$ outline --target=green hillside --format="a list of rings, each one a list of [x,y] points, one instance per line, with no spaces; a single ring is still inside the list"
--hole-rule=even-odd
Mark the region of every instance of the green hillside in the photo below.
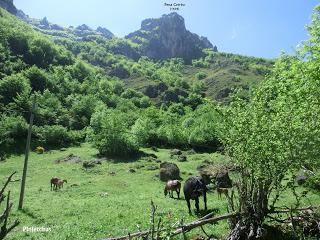
[[[213,225],[205,225],[205,230],[215,238],[238,239],[315,239],[319,236],[320,142],[320,58],[319,51],[320,7],[316,8],[309,26],[310,39],[301,44],[294,56],[282,54],[276,61],[221,52],[205,38],[192,33],[185,28],[184,19],[176,13],[142,21],[141,29],[118,39],[107,28],[92,29],[86,25],[64,28],[49,22],[46,18],[39,20],[30,18],[14,8],[12,0],[0,0],[1,6],[12,10],[19,18],[0,7],[0,180],[15,171],[17,180],[10,183],[6,192],[11,189],[14,205],[9,220],[20,219],[22,224],[8,235],[13,239],[90,239],[129,233],[150,227],[149,203],[151,199],[159,206],[156,218],[161,217],[166,230],[158,238],[150,235],[147,239],[177,239],[169,234],[175,225],[197,220],[210,212],[212,216],[235,213],[226,220]],[[164,198],[161,176],[171,169],[159,164],[164,162],[173,162],[179,167],[183,185],[187,186],[182,198],[187,200],[190,187],[190,197],[195,198],[208,190],[208,211],[203,210],[202,199],[199,211],[188,211],[185,201]],[[30,117],[34,115],[31,137],[31,150],[25,202],[26,206],[20,211],[15,209],[19,194],[23,153],[25,149]],[[51,226],[54,232],[35,235],[23,232],[20,227],[27,224]],[[9,212],[3,201],[9,195],[0,193],[0,220],[0,238],[6,222],[1,220]],[[54,176],[69,180],[64,188],[49,191],[49,181]],[[207,234],[197,228],[188,237]],[[185,183],[188,178],[198,174],[200,178],[191,178],[195,185]],[[167,179],[180,179],[172,172]],[[226,193],[219,199],[218,192]],[[298,209],[313,204],[312,208]]]
[[[103,36],[98,32],[91,29],[87,26],[84,28],[81,26],[74,28],[47,29],[36,20],[28,20],[36,30],[54,39],[57,44],[64,46],[75,54],[93,65],[101,67],[110,75],[114,75],[124,80],[126,86],[145,93],[146,87],[156,85],[161,81],[172,87],[178,86],[183,88],[188,92],[193,85],[202,84],[205,89],[206,96],[212,99],[220,101],[229,101],[229,96],[236,88],[240,88],[246,91],[264,79],[264,76],[271,70],[274,61],[260,58],[250,57],[227,53],[219,53],[211,49],[203,50],[203,57],[194,60],[189,64],[185,64],[183,60],[177,62],[182,65],[168,76],[159,76],[155,71],[161,71],[161,67],[165,64],[166,60],[154,60],[147,58],[148,64],[139,62],[143,56],[143,49],[146,44],[147,39],[133,42],[130,38],[124,39],[114,37],[110,39]],[[197,74],[205,73],[205,77],[201,79],[197,78]],[[186,82],[185,86],[179,86],[179,82]],[[147,67],[150,69],[146,69],[142,72],[138,70]],[[73,29],[79,29],[76,36]],[[119,66],[124,66],[122,70],[118,70]]]
[[[123,120],[128,123],[124,126],[130,129],[132,144],[135,150],[141,144],[152,144],[164,146],[177,146],[186,147],[191,144],[216,149],[218,141],[215,132],[215,123],[206,126],[214,130],[211,134],[197,128],[197,118],[201,121],[208,121],[204,115],[210,115],[214,119],[215,112],[206,112],[216,104],[209,99],[229,103],[232,92],[238,88],[242,89],[243,96],[248,95],[248,90],[261,81],[270,70],[273,62],[262,59],[215,52],[209,49],[204,50],[205,57],[192,60],[192,64],[188,65],[181,59],[154,60],[141,56],[140,45],[127,39],[114,38],[110,39],[92,30],[88,32],[86,27],[77,28],[78,39],[74,39],[74,34],[66,29],[50,30],[52,34],[45,34],[38,21],[28,19],[32,25],[27,24],[1,9],[1,36],[0,104],[4,117],[2,121],[4,138],[10,137],[3,144],[3,159],[16,146],[23,151],[25,141],[20,138],[26,131],[33,95],[37,97],[38,107],[36,113],[33,147],[40,145],[50,148],[62,147],[83,142],[85,138],[89,139],[95,128],[87,128],[96,119],[106,118],[110,115],[117,118],[117,112],[123,113]],[[150,122],[149,126],[155,135],[141,138],[149,130],[138,127],[145,121]],[[159,121],[153,121],[154,114],[158,116]],[[161,107],[161,111],[155,110]]]

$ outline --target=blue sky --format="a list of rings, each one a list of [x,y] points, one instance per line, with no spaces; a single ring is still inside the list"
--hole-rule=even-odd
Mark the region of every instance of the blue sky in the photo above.
[[[47,17],[49,21],[64,26],[77,26],[84,23],[94,28],[101,26],[106,27],[117,36],[122,37],[131,32],[140,28],[141,21],[146,18],[155,18],[170,12],[169,8],[164,6],[164,3],[182,3],[186,5],[177,12],[185,18],[186,26],[190,31],[206,37],[215,45],[217,45],[219,51],[237,53],[246,55],[270,58],[276,58],[282,50],[291,54],[295,46],[309,37],[304,27],[310,22],[313,8],[320,1],[312,0],[179,0],[175,1],[169,0],[165,1],[161,0],[92,0],[88,1],[80,0],[14,0],[15,5],[31,17],[40,18]]]

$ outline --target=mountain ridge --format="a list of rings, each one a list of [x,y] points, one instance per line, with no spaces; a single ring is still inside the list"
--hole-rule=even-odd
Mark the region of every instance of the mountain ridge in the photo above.
[[[184,18],[175,12],[168,14],[164,14],[159,18],[150,18],[142,20],[140,29],[128,34],[123,38],[131,40],[134,43],[141,45],[140,50],[140,56],[146,56],[152,59],[159,60],[174,58],[183,58],[189,65],[193,59],[198,59],[205,56],[203,52],[204,49],[211,49],[215,52],[217,52],[217,46],[215,46],[205,37],[193,33],[186,29]],[[84,41],[88,37],[101,35],[107,39],[111,39],[116,36],[106,28],[100,26],[95,30],[84,24],[75,27],[71,27],[66,28],[59,25],[50,23],[46,17],[42,19],[37,19],[31,18],[21,10],[18,10],[15,6],[12,0],[0,0],[0,6],[12,14],[18,17],[24,21],[38,28],[38,30],[45,34],[57,37],[63,37],[65,32],[73,35],[80,40],[84,38]]]
[[[124,83],[125,87],[138,91],[151,98],[154,103],[159,104],[174,100],[178,102],[180,97],[185,97],[185,92],[191,93],[195,88],[198,94],[223,102],[229,102],[235,89],[239,88],[244,89],[245,93],[253,86],[263,80],[265,75],[272,66],[272,62],[261,58],[250,57],[227,53],[218,53],[216,47],[205,38],[192,33],[185,28],[184,19],[180,15],[173,13],[157,18],[146,19],[142,21],[140,30],[136,31],[143,34],[155,44],[154,48],[159,49],[153,38],[156,31],[163,33],[167,26],[173,32],[181,32],[195,39],[201,45],[196,47],[197,59],[192,57],[182,62],[174,58],[147,58],[145,50],[149,43],[139,43],[133,40],[133,32],[125,38],[110,37],[110,31],[101,27],[94,30],[85,24],[75,27],[64,28],[58,25],[50,23],[47,18],[39,19],[31,18],[22,11],[18,10],[17,16],[35,30],[46,36],[56,44],[65,48],[75,56],[99,68],[111,77],[119,78]],[[173,27],[167,25],[172,21],[176,23]],[[170,48],[166,51],[176,51]],[[174,68],[169,67],[172,63]],[[159,87],[165,85],[165,88]]]
[[[0,7],[5,9],[6,10],[10,13],[14,15],[16,15],[18,12],[18,10],[13,3],[13,0],[0,0]]]
[[[212,43],[205,37],[201,37],[194,33],[192,33],[186,29],[184,18],[174,11],[173,13],[168,14],[164,14],[159,18],[149,18],[142,21],[140,29],[125,36],[126,39],[129,39],[138,44],[142,44],[142,54],[150,58],[159,60],[162,59],[172,58],[176,57],[181,58],[190,63],[192,59],[196,59],[204,56],[203,50],[207,48],[211,49],[217,53],[217,47],[212,45]]]

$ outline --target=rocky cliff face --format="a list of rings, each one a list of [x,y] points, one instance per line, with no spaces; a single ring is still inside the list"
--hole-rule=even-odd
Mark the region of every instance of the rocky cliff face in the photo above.
[[[100,27],[100,26],[95,30],[100,33],[105,37],[109,39],[113,38],[114,36],[112,32],[107,29],[103,27]]]
[[[13,0],[0,0],[0,7],[5,9],[12,14],[16,15],[18,10],[16,8],[13,3]]]
[[[142,54],[154,59],[163,59],[175,57],[179,57],[189,62],[193,59],[199,58],[203,55],[202,50],[206,48],[210,48],[217,50],[210,42],[207,38],[198,36],[197,34],[192,33],[186,29],[183,17],[176,13],[172,13],[167,15],[163,15],[161,18],[144,20],[141,25],[141,29],[126,36],[126,38],[130,39],[134,42],[142,44]]]

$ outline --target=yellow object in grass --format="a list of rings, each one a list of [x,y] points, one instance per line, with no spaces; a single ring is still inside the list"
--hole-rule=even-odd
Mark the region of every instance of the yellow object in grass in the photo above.
[[[36,152],[39,154],[43,154],[45,150],[43,147],[39,146],[36,148]]]

